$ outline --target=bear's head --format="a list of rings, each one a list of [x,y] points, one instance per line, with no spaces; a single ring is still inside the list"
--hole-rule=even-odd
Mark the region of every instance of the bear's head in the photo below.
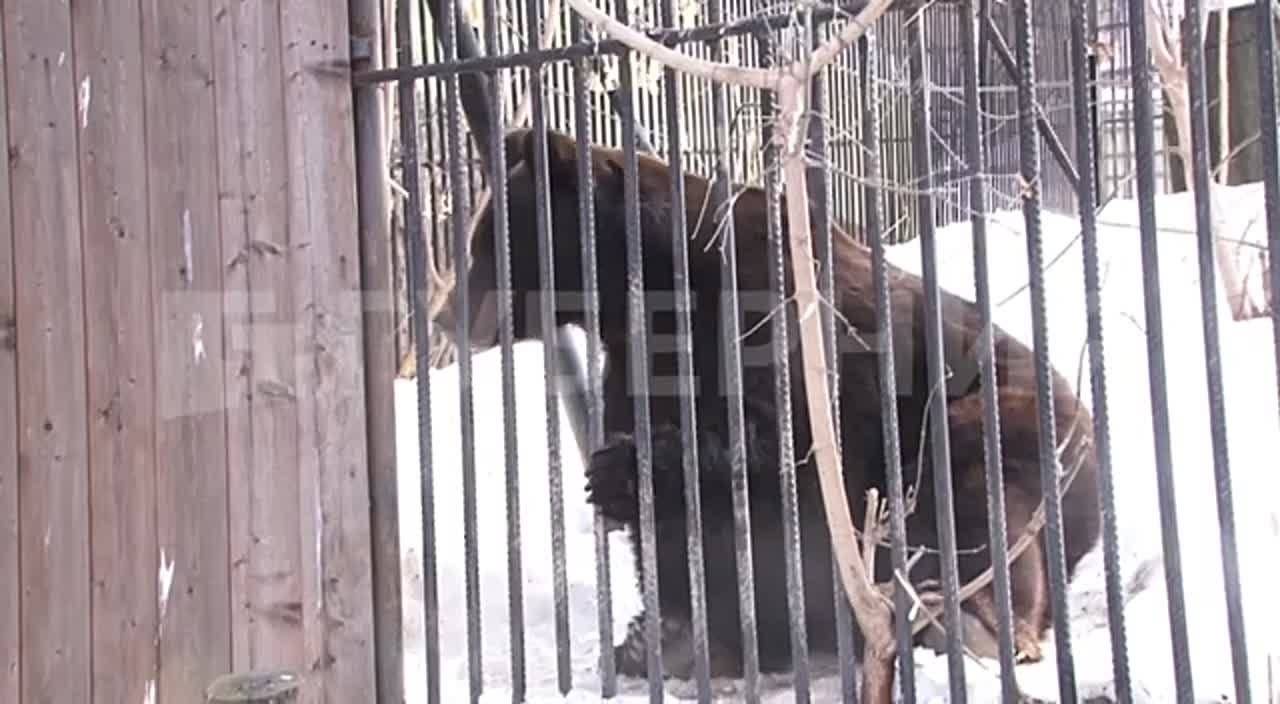
[[[590,151],[591,183],[583,185],[579,176],[577,140],[569,135],[546,132],[546,198],[555,290],[556,326],[582,324],[585,318],[582,212],[589,201],[595,214],[591,224],[596,246],[598,297],[601,319],[608,324],[625,324],[627,270],[624,198],[624,152],[592,144]],[[507,196],[506,203],[512,321],[516,341],[540,337],[544,263],[538,225],[536,139],[532,129],[510,131],[505,139]],[[493,193],[479,204],[471,223],[468,271],[459,273],[458,282],[435,321],[451,335],[462,304],[469,312],[471,346],[475,351],[491,348],[498,343],[499,280],[498,209]],[[641,156],[637,181],[644,246],[646,289],[670,289],[670,175],[665,162]]]

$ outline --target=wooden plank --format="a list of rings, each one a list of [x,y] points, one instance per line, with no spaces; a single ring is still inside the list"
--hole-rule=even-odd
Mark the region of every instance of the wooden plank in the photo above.
[[[72,6],[76,73],[81,202],[85,261],[86,344],[88,364],[89,452],[93,582],[92,597],[93,697],[98,702],[142,702],[155,690],[158,571],[155,512],[153,327],[150,318],[149,233],[147,211],[140,16],[138,7],[100,0],[85,0]]]
[[[18,448],[16,354],[16,309],[13,260],[14,236],[10,196],[8,159],[0,171],[0,573],[11,577],[0,580],[0,701],[19,701],[20,589],[19,553]],[[8,60],[3,31],[0,31],[0,144],[8,150],[9,140],[7,108],[5,103]]]
[[[305,537],[316,541],[318,564],[307,559],[304,583],[308,657],[313,659],[312,679],[322,682],[324,702],[367,701],[374,689],[373,634],[370,527],[360,301],[352,105],[349,77],[349,37],[346,3],[337,1],[281,0],[289,156],[291,224],[296,249],[293,268],[300,344],[298,390],[303,421],[300,438]],[[303,701],[319,701],[315,689],[304,693]]]
[[[77,191],[74,75],[72,71],[72,33],[68,2],[46,0],[9,1],[3,10],[8,98],[10,184],[14,241],[19,439],[18,454],[21,602],[21,690],[17,701],[28,703],[89,701],[90,679],[88,475],[86,469],[85,347],[79,200]]]
[[[222,269],[225,261],[219,239],[216,135],[210,4],[201,0],[148,0],[142,4],[149,200],[153,321],[156,327],[157,479],[157,520],[161,575],[159,639],[160,672],[157,701],[201,702],[205,686],[230,668],[229,555],[222,313]]]
[[[253,427],[250,372],[252,361],[249,269],[243,261],[248,244],[248,197],[243,184],[243,143],[240,137],[242,118],[239,102],[239,67],[235,60],[238,44],[228,2],[218,1],[213,4],[214,27],[213,42],[219,159],[218,163],[220,240],[227,260],[223,269],[224,390],[226,401],[227,456],[232,672],[243,672],[251,669],[254,614],[250,597],[250,563],[254,535],[247,510],[254,494],[251,488]]]
[[[231,528],[234,665],[237,671],[283,668],[305,671],[308,664],[303,650],[301,560],[315,551],[304,551],[301,539],[298,466],[298,410],[296,394],[291,261],[293,257],[288,202],[288,172],[279,8],[275,2],[247,3],[237,0],[214,1],[214,38],[221,202],[228,343],[228,425]]]

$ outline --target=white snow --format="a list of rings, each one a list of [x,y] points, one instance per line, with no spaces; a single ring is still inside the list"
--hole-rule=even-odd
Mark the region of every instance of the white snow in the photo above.
[[[1170,434],[1196,701],[1234,701],[1232,658],[1228,640],[1209,420],[1196,241],[1189,195],[1160,196],[1157,209]],[[526,668],[529,702],[598,701],[594,549],[591,516],[584,501],[582,464],[565,416],[561,416],[574,692],[567,699],[557,692],[544,391],[540,344],[523,342],[515,347]],[[1252,689],[1256,701],[1268,697],[1268,658],[1280,656],[1276,613],[1265,601],[1265,589],[1277,582],[1280,528],[1276,453],[1280,422],[1272,329],[1269,319],[1233,323],[1219,292],[1218,301],[1232,491],[1235,506]],[[1162,556],[1136,202],[1115,200],[1100,215],[1099,239],[1111,438],[1124,582]],[[509,682],[505,469],[498,349],[474,356],[474,384],[484,701],[510,701]],[[465,701],[468,686],[458,374],[456,366],[431,373],[442,701]],[[406,591],[406,703],[425,702],[417,395],[415,380],[398,380],[397,400],[402,529]],[[1080,395],[1089,401],[1082,258],[1076,218],[1043,214],[1051,360],[1068,377],[1081,379]],[[1174,701],[1171,642],[1164,572],[1158,566],[1125,607],[1130,665],[1138,702]],[[1071,588],[1073,661],[1082,699],[1110,692],[1112,672],[1100,549],[1086,557]],[[1004,211],[990,218],[991,285],[997,324],[1030,344],[1032,323],[1021,213]],[[973,295],[972,251],[968,224],[947,227],[938,234],[941,285],[968,299]],[[611,538],[614,632],[617,639],[640,604],[629,552],[620,533]],[[1238,236],[1261,221],[1261,186],[1253,184],[1221,190],[1222,236]],[[925,649],[915,650],[920,702],[946,701],[946,659]],[[1020,667],[1017,676],[1026,694],[1050,702],[1058,697],[1051,635],[1044,662]],[[968,663],[970,701],[999,701],[996,663]],[[813,700],[835,701],[840,682],[831,663],[816,662]],[[890,248],[891,261],[919,273],[918,242]],[[788,680],[766,677],[766,702],[793,701]],[[644,683],[620,681],[620,701],[646,700]],[[667,682],[668,695],[694,697],[691,682]],[[733,699],[734,683],[725,682],[722,694]]]

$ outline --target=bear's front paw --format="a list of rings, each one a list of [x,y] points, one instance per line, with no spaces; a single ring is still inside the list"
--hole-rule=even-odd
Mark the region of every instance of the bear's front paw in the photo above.
[[[620,522],[631,522],[638,518],[638,488],[636,458],[634,442],[630,435],[620,434],[608,439],[605,444],[592,454],[587,470],[587,500],[600,509],[605,517]]]

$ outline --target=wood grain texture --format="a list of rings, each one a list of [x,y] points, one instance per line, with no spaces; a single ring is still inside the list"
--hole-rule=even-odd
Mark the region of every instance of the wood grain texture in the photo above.
[[[222,271],[225,260],[219,237],[217,163],[211,7],[205,0],[143,0],[143,53],[146,101],[147,159],[151,169],[148,187],[156,367],[157,437],[157,522],[161,568],[172,579],[160,595],[158,702],[201,702],[205,686],[231,667],[228,515],[222,314]]]
[[[72,5],[77,92],[76,115],[85,266],[86,348],[88,362],[89,458],[91,513],[93,696],[98,703],[143,702],[155,690],[157,667],[158,576],[154,447],[155,436],[153,334],[150,309],[150,239],[147,218],[147,173],[139,7],[134,3],[85,0]]]
[[[244,147],[240,134],[244,117],[239,106],[239,67],[234,58],[240,44],[230,10],[244,4],[233,0],[220,0],[213,2],[213,43],[218,139],[219,219],[221,247],[228,257],[223,268],[224,391],[226,400],[230,606],[231,628],[231,672],[244,672],[251,668],[253,613],[249,594],[250,560],[254,535],[247,510],[254,494],[251,487],[253,427],[250,405],[252,401],[250,374],[252,351],[249,339],[252,321],[248,268],[235,253],[248,247],[248,195],[243,184]]]
[[[286,92],[286,121],[289,125],[290,217],[294,249],[293,274],[300,337],[298,391],[302,421],[300,440],[304,536],[316,549],[315,560],[304,560],[304,618],[306,622],[308,657],[312,659],[311,684],[323,687],[324,702],[366,701],[375,690],[369,504],[359,261],[347,13],[340,3],[317,4],[306,0],[282,0],[283,57]],[[309,687],[302,701],[319,701],[318,692]]]
[[[10,576],[0,580],[0,701],[19,701],[20,605],[21,574],[19,568],[18,441],[16,357],[16,310],[14,272],[14,239],[8,162],[0,170],[0,573]],[[6,75],[10,60],[6,53],[4,32],[0,30],[0,96],[7,96]],[[8,115],[0,101],[0,143],[7,151],[9,146]]]
[[[76,111],[70,10],[66,0],[9,0],[3,10],[9,131],[9,157],[15,278],[19,440],[18,447],[21,601],[21,689],[18,700],[26,704],[86,701],[90,700],[89,547],[84,316],[79,202],[76,166]]]
[[[231,512],[233,571],[234,662],[237,670],[287,668],[304,672],[308,663],[303,647],[301,560],[316,553],[303,547],[300,525],[298,442],[300,419],[298,413],[292,267],[294,248],[288,203],[288,162],[278,3],[216,0],[214,45],[220,147],[219,170],[228,308],[229,392],[237,401],[229,406]]]

